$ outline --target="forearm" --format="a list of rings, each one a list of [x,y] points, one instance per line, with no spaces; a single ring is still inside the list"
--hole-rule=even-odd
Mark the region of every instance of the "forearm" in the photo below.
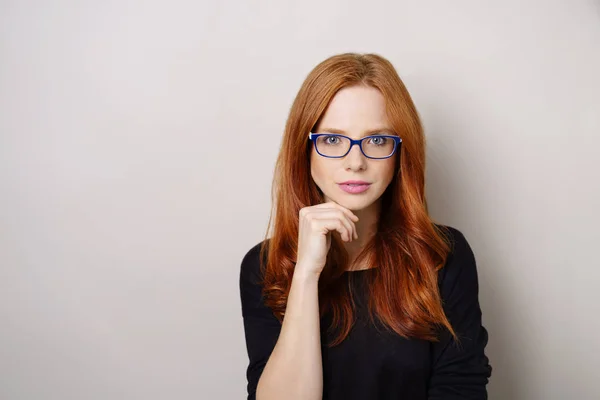
[[[260,378],[257,389],[257,400],[288,399],[317,400],[322,398],[323,382],[318,295],[318,276],[313,274],[304,274],[302,269],[297,266],[293,278],[286,309],[279,337]]]

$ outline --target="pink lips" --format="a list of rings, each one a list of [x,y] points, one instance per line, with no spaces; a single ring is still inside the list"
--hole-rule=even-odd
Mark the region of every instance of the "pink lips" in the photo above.
[[[348,193],[355,194],[361,193],[367,190],[370,186],[370,184],[362,182],[356,181],[358,183],[353,183],[353,181],[348,181],[343,183],[339,184],[339,187],[343,190]]]

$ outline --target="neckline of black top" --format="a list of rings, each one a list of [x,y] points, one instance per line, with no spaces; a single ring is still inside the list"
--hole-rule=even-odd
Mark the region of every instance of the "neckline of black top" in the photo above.
[[[357,273],[369,271],[376,269],[377,268],[366,268],[368,269],[352,270],[345,270],[344,273]]]

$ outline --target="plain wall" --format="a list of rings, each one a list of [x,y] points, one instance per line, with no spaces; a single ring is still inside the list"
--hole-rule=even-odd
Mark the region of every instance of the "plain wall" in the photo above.
[[[424,122],[427,139],[427,195],[433,219],[460,229],[471,243],[478,264],[484,324],[491,334],[487,352],[494,370],[489,389],[490,399],[600,399],[597,362],[600,354],[598,228],[600,221],[600,2],[579,0],[501,1],[228,1],[0,1],[0,399],[245,399],[247,359],[241,315],[238,281],[241,258],[265,233],[270,205],[270,185],[287,113],[304,78],[317,63],[334,54],[349,51],[379,53],[392,62],[411,93]]]

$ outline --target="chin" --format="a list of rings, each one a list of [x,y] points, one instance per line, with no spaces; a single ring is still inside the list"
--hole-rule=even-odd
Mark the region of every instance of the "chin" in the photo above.
[[[342,195],[330,196],[326,196],[326,202],[328,198],[346,208],[352,211],[360,211],[370,206],[373,202],[371,196],[367,197],[353,194],[340,194]]]

